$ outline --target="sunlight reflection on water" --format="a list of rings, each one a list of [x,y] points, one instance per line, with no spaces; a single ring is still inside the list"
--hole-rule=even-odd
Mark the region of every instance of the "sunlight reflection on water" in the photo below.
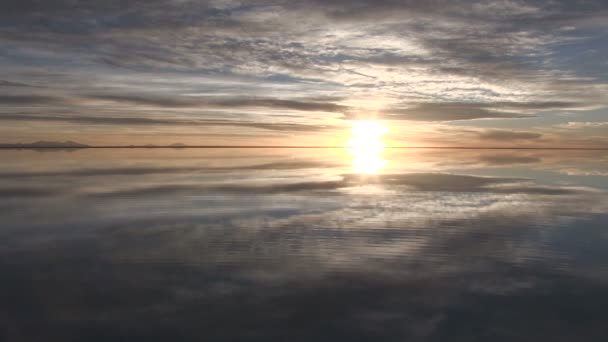
[[[367,144],[341,149],[221,149],[87,150],[67,152],[0,151],[0,267],[1,281],[0,336],[5,325],[15,326],[11,341],[37,341],[42,333],[51,341],[164,341],[183,336],[185,341],[410,341],[472,341],[477,336],[496,336],[494,340],[511,341],[513,336],[534,336],[540,325],[555,333],[556,339],[569,333],[583,336],[585,341],[604,341],[608,301],[608,234],[608,154],[604,151],[545,151],[392,149]],[[294,326],[301,338],[293,338]]]
[[[387,160],[382,156],[384,148],[379,146],[374,147],[352,147],[348,149],[352,157],[352,172],[358,174],[376,174],[378,173],[387,166]]]

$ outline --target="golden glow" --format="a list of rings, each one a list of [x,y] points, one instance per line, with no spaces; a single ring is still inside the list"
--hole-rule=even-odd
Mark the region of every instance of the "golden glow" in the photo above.
[[[353,124],[351,133],[352,135],[348,142],[348,147],[353,148],[383,148],[384,146],[381,138],[387,131],[387,129],[376,121],[370,120],[359,120],[357,121],[353,121]]]
[[[353,172],[361,174],[373,174],[377,173],[386,166],[387,162],[382,156],[384,148],[384,144],[381,138],[388,130],[376,121],[368,120],[354,121],[351,133],[352,135],[347,144],[350,153],[352,157],[352,162]]]

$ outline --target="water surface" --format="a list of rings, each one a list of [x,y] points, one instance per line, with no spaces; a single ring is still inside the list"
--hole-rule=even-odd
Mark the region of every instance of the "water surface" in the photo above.
[[[605,341],[608,320],[608,151],[387,149],[383,152],[330,149],[85,149],[56,151],[5,150],[0,152],[0,332],[5,341],[510,341]]]

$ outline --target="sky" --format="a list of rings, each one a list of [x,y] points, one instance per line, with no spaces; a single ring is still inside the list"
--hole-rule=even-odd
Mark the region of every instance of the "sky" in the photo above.
[[[164,144],[229,145],[292,145],[341,146],[348,140],[353,120],[378,120],[388,130],[383,140],[387,146],[552,147],[608,147],[608,2],[601,0],[492,0],[482,1],[436,0],[424,1],[362,0],[260,1],[120,0],[8,0],[0,13],[0,143],[71,140],[92,145]]]

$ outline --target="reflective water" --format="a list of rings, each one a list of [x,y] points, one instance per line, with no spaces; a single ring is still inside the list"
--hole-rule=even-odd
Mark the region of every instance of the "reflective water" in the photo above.
[[[70,151],[0,150],[0,339],[6,341],[576,341],[605,341],[608,323],[608,151],[495,150],[436,150],[390,149],[379,152],[334,149],[101,149]]]

